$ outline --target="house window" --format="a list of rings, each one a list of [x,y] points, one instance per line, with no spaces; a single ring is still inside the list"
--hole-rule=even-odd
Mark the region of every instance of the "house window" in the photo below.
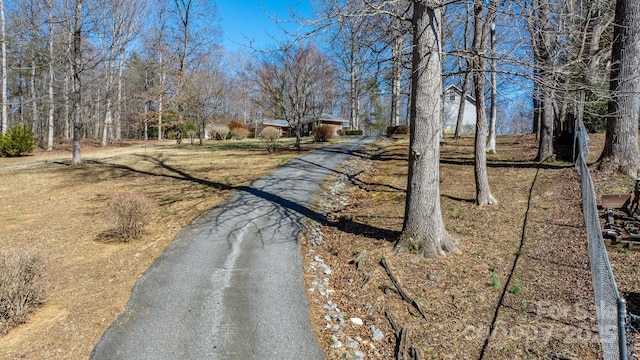
[[[456,97],[455,93],[453,93],[449,95],[450,102],[451,101],[455,101],[456,99]]]

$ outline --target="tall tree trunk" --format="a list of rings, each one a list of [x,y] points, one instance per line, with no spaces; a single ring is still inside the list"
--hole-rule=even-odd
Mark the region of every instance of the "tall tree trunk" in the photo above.
[[[51,1],[49,1],[49,45],[48,43],[49,51],[48,69],[49,73],[48,96],[49,107],[47,127],[47,143],[46,147],[47,151],[51,151],[53,149],[54,133],[54,116],[55,112],[54,93],[54,80],[55,76],[53,62],[54,57],[53,38],[53,5]]]
[[[495,47],[495,22],[491,23],[490,38],[491,55],[490,66],[490,82],[491,90],[490,109],[489,132],[489,138],[487,144],[487,152],[496,153],[496,133],[497,111],[497,77],[495,65],[496,48]]]
[[[112,121],[112,103],[111,99],[109,95],[107,95],[105,110],[105,114],[104,121],[102,129],[102,136],[101,147],[105,147],[111,143]],[[109,91],[106,92],[109,93]]]
[[[469,75],[469,67],[468,62],[465,58],[465,68],[464,72],[461,92],[462,92],[457,114],[455,133],[454,134],[454,139],[458,139],[462,137],[463,124],[465,109],[467,95],[468,91]]]
[[[74,16],[73,47],[73,83],[74,87],[73,92],[73,139],[72,162],[73,167],[82,165],[81,154],[82,121],[81,86],[81,74],[82,50],[81,46],[82,28],[82,0],[76,0]]]
[[[401,29],[401,19],[394,19],[394,26],[392,30],[392,75],[391,98],[391,119],[390,124],[394,126],[400,125],[401,88],[402,74],[402,57],[403,39]]]
[[[118,71],[117,93],[116,100],[116,109],[114,121],[115,121],[115,131],[114,138],[115,136],[115,141],[119,143],[122,139],[122,126],[123,104],[124,101],[123,96],[123,77],[125,61],[124,60],[124,54],[120,54],[119,60]]]
[[[30,89],[30,96],[32,119],[32,130],[36,135],[39,143],[41,144],[42,137],[40,136],[42,135],[39,116],[39,112],[37,100],[36,79],[36,64],[34,59],[31,64]],[[34,55],[35,59],[35,53]]]
[[[4,1],[0,0],[0,42],[1,70],[0,68],[1,76],[1,90],[0,88],[1,96],[0,104],[1,110],[1,133],[6,134],[8,127],[7,95],[7,68],[6,45],[5,13],[4,10]]]
[[[359,126],[359,83],[357,65],[354,54],[351,54],[351,58],[350,89],[351,113],[351,129],[356,130]]]
[[[488,31],[489,25],[493,18],[497,7],[496,0],[492,0],[489,4],[489,13],[486,20],[483,20],[483,0],[474,0],[474,31],[473,54],[473,71],[474,91],[476,99],[476,123],[475,146],[475,167],[476,201],[479,206],[495,204],[498,203],[491,193],[488,180],[486,158],[487,122],[485,100],[485,75],[486,61],[485,57],[486,49],[486,35]]]
[[[470,71],[469,60],[466,56],[463,60],[464,68],[464,73],[461,88],[462,95],[458,108],[455,131],[454,134],[454,139],[458,139],[462,137],[464,115],[470,77],[469,75]],[[465,16],[463,42],[464,51],[468,49],[469,24],[472,22],[470,16],[473,10],[471,2],[465,0]]]
[[[49,64],[49,75],[50,79],[49,84],[48,101],[49,103],[47,127],[47,143],[46,147],[47,151],[53,150],[54,136],[55,127],[54,126],[55,105],[54,96],[54,87],[53,80],[54,76],[52,64]]]
[[[149,137],[148,136],[148,118],[149,120],[148,114],[149,116],[150,102],[148,101],[145,102],[144,113],[144,138],[145,142],[148,141]]]
[[[294,129],[296,138],[294,147],[297,151],[301,151],[301,119],[298,119],[295,123]]]
[[[532,103],[533,111],[532,128],[531,133],[535,134],[536,140],[539,140],[540,136],[541,111],[540,98],[540,87],[535,80],[534,80],[533,89]],[[539,78],[538,71],[534,69],[534,79],[537,79]]]
[[[440,141],[442,122],[442,92],[441,45],[440,30],[442,23],[440,2],[429,2],[428,6],[425,1],[413,0],[413,51],[410,129],[409,168],[403,230],[396,247],[397,251],[416,251],[420,255],[433,258],[443,256],[445,251],[458,252],[457,240],[450,236],[445,228],[441,210],[439,184],[439,173]]]
[[[158,100],[158,142],[162,141],[162,131],[163,111],[163,105],[164,95],[161,93]]]
[[[163,139],[162,132],[163,112],[164,98],[164,89],[166,77],[166,73],[164,69],[161,68],[160,81],[160,90],[158,98],[158,139],[159,143]],[[162,55],[160,55],[160,66],[163,67],[162,60]]]
[[[73,62],[69,61],[65,70],[64,82],[63,87],[64,109],[64,139],[67,141],[71,139],[71,113],[72,109],[71,102],[71,94],[73,93],[73,89],[70,89],[71,85],[72,73],[72,63]],[[71,52],[73,41],[73,35],[71,31],[69,31],[69,36],[67,48],[66,53],[67,58],[71,58],[72,50]]]
[[[541,100],[539,102],[540,106],[539,117],[539,139],[538,154],[535,160],[542,162],[552,158],[554,154],[553,142],[554,126],[554,113],[552,103],[552,96],[549,89],[541,86],[540,91]],[[551,80],[548,75],[548,71],[545,70],[540,72],[542,81],[546,83],[546,82]]]
[[[618,171],[634,177],[640,168],[640,156],[638,146],[638,128],[640,76],[640,2],[636,0],[617,0],[616,5],[614,25],[614,38],[611,59],[610,91],[611,95],[608,105],[607,128],[605,146],[599,161],[601,168],[605,168]]]
[[[539,68],[537,72],[538,76],[537,81],[539,82],[538,86],[539,104],[540,108],[539,113],[539,143],[537,161],[545,161],[553,157],[554,153],[553,143],[554,125],[553,97],[552,92],[554,81],[551,56],[549,52],[552,46],[551,41],[550,9],[549,0],[538,0],[538,13],[535,21],[538,21],[537,33],[531,35],[534,40],[534,59]]]

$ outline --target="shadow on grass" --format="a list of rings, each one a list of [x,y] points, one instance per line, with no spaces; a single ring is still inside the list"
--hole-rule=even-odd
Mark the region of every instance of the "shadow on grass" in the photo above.
[[[473,199],[466,199],[453,196],[444,194],[442,194],[442,196],[451,200],[458,202],[462,202],[466,203],[475,204],[477,200]]]
[[[525,245],[525,234],[532,208],[533,192],[535,185],[540,173],[539,169],[538,169],[528,191],[527,209],[525,215],[521,230],[520,244],[516,253],[508,276],[504,286],[501,292],[499,300],[496,306],[491,324],[489,328],[489,331],[486,337],[478,359],[483,360],[484,358],[496,326],[500,309],[503,306],[505,297],[507,293],[509,285],[515,273],[519,259],[521,258],[522,250]]]
[[[108,229],[101,232],[95,237],[95,241],[100,243],[107,244],[126,243],[130,241],[126,239],[121,235],[121,232],[116,229]]]
[[[562,163],[543,163],[531,161],[509,161],[493,160],[491,161],[487,161],[487,167],[492,168],[515,168],[524,169],[528,168],[533,169],[561,169],[572,168],[574,165],[570,163],[560,162]],[[474,166],[474,159],[464,159],[442,158],[440,160],[441,165],[442,164],[468,166]]]
[[[324,225],[331,226],[345,232],[378,240],[394,241],[400,233],[379,228],[347,219],[342,219],[335,221],[331,221],[324,215],[294,201],[289,200],[277,194],[251,186],[234,186],[197,177],[186,171],[170,165],[160,157],[148,155],[137,155],[141,161],[146,161],[155,165],[159,171],[137,169],[131,166],[111,163],[99,160],[90,160],[85,163],[117,171],[121,177],[139,175],[166,178],[192,183],[220,190],[230,191],[235,190],[256,196],[286,210],[316,221]],[[99,235],[98,241],[105,242],[114,242],[119,240],[113,240],[113,233],[108,231]],[[297,159],[297,161],[319,168],[342,174],[349,175],[306,160]],[[89,177],[94,176],[90,172],[83,176]]]
[[[298,161],[324,169],[332,172],[336,174],[341,174],[346,176],[351,184],[365,191],[392,192],[406,192],[406,190],[395,186],[381,183],[366,182],[358,178],[358,176],[364,173],[364,169],[355,174],[350,174],[326,167],[303,159],[298,159]],[[385,189],[387,190],[381,190],[381,188]]]

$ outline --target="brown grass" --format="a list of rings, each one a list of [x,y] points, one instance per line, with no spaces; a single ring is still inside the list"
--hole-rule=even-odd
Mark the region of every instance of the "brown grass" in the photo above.
[[[348,220],[337,226],[324,226],[324,244],[314,248],[313,256],[319,256],[332,267],[331,286],[336,292],[330,297],[348,317],[359,317],[365,320],[364,327],[348,323],[346,334],[353,338],[371,339],[369,325],[375,325],[384,332],[386,340],[359,347],[372,358],[396,351],[397,339],[386,314],[393,318],[398,328],[411,329],[410,345],[416,348],[424,359],[489,359],[538,358],[597,359],[601,357],[581,205],[579,178],[571,163],[555,162],[540,165],[531,161],[536,155],[536,140],[530,136],[511,136],[498,138],[497,155],[488,155],[490,188],[500,204],[480,208],[474,204],[473,139],[448,140],[442,148],[440,185],[443,217],[450,234],[460,239],[461,254],[434,260],[422,259],[410,254],[393,256],[393,235],[402,230],[407,166],[407,140],[379,143],[368,151],[368,159],[357,159],[347,166],[356,177],[344,191],[349,197],[346,207],[329,217]],[[621,292],[639,295],[640,253],[614,251],[610,255]],[[428,317],[425,321],[410,303],[402,299],[380,262],[383,256],[405,292],[419,303]],[[312,298],[312,315],[320,340],[331,336],[321,304],[315,305]],[[329,359],[339,359],[347,349],[330,349],[331,342],[322,342]],[[594,152],[590,159],[595,161],[602,145],[602,134],[591,139]],[[624,180],[607,183],[609,176],[596,174],[604,185],[625,189]],[[386,240],[370,234],[390,234]],[[494,329],[491,337],[487,338],[492,325]]]
[[[600,351],[593,313],[593,302],[580,203],[578,179],[571,164],[559,162],[539,166],[529,160],[535,158],[536,141],[528,136],[499,137],[498,154],[490,155],[489,180],[499,205],[481,208],[474,205],[473,154],[472,139],[450,140],[442,147],[441,186],[443,218],[450,233],[460,239],[462,253],[437,260],[419,259],[409,254],[400,256],[389,254],[393,243],[378,235],[398,233],[402,226],[407,160],[407,140],[389,142],[370,149],[368,159],[353,160],[351,167],[356,175],[345,192],[349,197],[345,208],[329,217],[346,220],[338,227],[324,227],[324,245],[312,249],[334,270],[331,276],[332,298],[348,317],[362,317],[366,326],[348,325],[347,334],[367,340],[371,335],[368,328],[372,323],[383,330],[386,340],[361,347],[370,357],[395,351],[395,337],[384,312],[391,315],[399,327],[411,328],[411,343],[427,359],[477,359],[485,347],[484,359],[541,358],[599,359]],[[123,310],[133,284],[185,224],[229,195],[232,188],[246,183],[270,171],[297,153],[279,152],[272,156],[243,142],[209,142],[205,147],[156,144],[146,147],[139,144],[103,149],[84,144],[85,167],[69,168],[70,153],[66,149],[19,159],[0,159],[0,249],[38,252],[47,264],[49,291],[46,304],[29,317],[27,322],[0,338],[0,359],[85,359],[112,320]],[[123,191],[141,193],[153,199],[161,208],[158,218],[140,239],[128,243],[96,241],[109,228],[101,212],[112,194]],[[614,251],[610,255],[618,286],[627,297],[640,305],[640,253]],[[633,182],[621,177],[594,173],[599,193],[627,191]],[[420,303],[429,320],[423,320],[411,306],[399,296],[380,262],[383,255],[404,291]],[[321,305],[310,305],[320,340],[328,336]],[[602,136],[593,137],[594,161],[602,144]],[[327,358],[338,358],[342,354],[326,345]],[[486,335],[495,315],[495,334],[486,342]]]
[[[164,249],[178,231],[197,216],[225,199],[236,186],[246,185],[299,154],[285,149],[270,155],[257,140],[207,142],[204,147],[185,145],[177,147],[172,143],[126,144],[105,149],[88,142],[83,144],[84,167],[70,168],[70,151],[65,148],[24,158],[0,159],[0,249],[9,251],[26,249],[40,254],[48,265],[49,294],[45,304],[29,317],[27,323],[14,329],[0,339],[0,359],[79,359],[88,357],[93,347],[108,326],[124,308],[134,283]],[[112,227],[103,216],[106,202],[117,192],[130,192],[143,195],[153,200],[160,208],[158,216],[139,238],[128,243],[100,241],[103,233]]]

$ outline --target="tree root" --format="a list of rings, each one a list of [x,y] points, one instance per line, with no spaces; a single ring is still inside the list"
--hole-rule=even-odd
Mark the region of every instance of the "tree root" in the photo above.
[[[424,319],[428,321],[426,314],[423,311],[419,303],[418,303],[406,293],[397,280],[393,274],[389,266],[386,261],[385,257],[383,256],[380,262],[382,267],[385,269],[389,277],[396,288],[397,288],[398,292],[403,299],[413,306]]]
[[[395,358],[398,360],[421,360],[420,354],[416,348],[409,345],[410,341],[410,332],[409,328],[405,327],[399,331],[398,337]]]
[[[413,253],[415,248],[419,248],[416,253],[426,258],[431,258],[436,259],[440,257],[445,256],[447,252],[455,254],[460,254],[461,252],[458,247],[459,241],[458,239],[450,235],[445,231],[437,241],[420,241],[414,234],[402,234],[395,244],[393,252],[394,254]]]

